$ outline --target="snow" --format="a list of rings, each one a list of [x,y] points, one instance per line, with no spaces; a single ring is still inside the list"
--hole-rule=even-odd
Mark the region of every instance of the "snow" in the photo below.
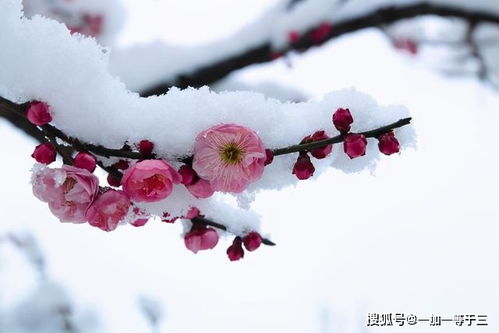
[[[220,123],[236,123],[253,129],[260,135],[266,147],[274,149],[299,143],[306,136],[322,128],[331,136],[340,134],[332,125],[331,115],[339,107],[349,107],[355,120],[351,130],[359,132],[383,126],[409,116],[408,110],[401,106],[380,106],[370,97],[353,89],[347,89],[327,94],[321,99],[297,103],[281,102],[253,92],[226,92],[216,93],[207,88],[181,90],[173,87],[166,95],[142,98],[126,89],[121,81],[108,73],[109,50],[98,45],[94,39],[70,35],[64,25],[37,15],[30,19],[21,18],[20,1],[8,0],[0,4],[0,30],[9,32],[0,36],[0,44],[5,51],[0,54],[0,95],[18,103],[35,99],[47,102],[51,107],[55,125],[69,136],[76,137],[85,142],[102,145],[109,148],[121,148],[125,142],[132,144],[147,139],[155,144],[155,153],[178,167],[176,158],[191,155],[195,137],[201,131]],[[139,206],[152,214],[162,216],[162,212],[167,212],[174,216],[182,216],[190,206],[200,207],[207,216],[226,222],[230,228],[239,230],[252,228],[251,219],[239,217],[232,223],[227,222],[234,218],[233,213],[224,213],[214,208],[216,199],[199,200],[190,195],[181,185],[177,185],[173,195],[160,202]],[[267,167],[263,178],[252,185],[249,191],[254,192],[263,189],[278,189],[298,182],[291,172],[296,156],[276,157],[276,162]],[[339,144],[332,159],[317,162],[316,176],[327,166],[350,172],[368,168],[372,170],[379,155],[374,140],[370,140],[368,153],[354,162],[343,157]],[[407,126],[395,131],[402,146],[414,145],[415,138],[413,126]],[[246,226],[233,226],[247,220]]]

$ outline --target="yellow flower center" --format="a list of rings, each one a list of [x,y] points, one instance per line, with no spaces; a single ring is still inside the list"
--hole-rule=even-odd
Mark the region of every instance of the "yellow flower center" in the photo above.
[[[223,162],[227,164],[238,164],[242,159],[244,154],[244,150],[243,150],[236,144],[237,143],[231,142],[220,150],[220,156]]]

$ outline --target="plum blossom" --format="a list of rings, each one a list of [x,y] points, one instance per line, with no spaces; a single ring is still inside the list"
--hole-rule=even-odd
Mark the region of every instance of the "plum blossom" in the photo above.
[[[86,220],[85,215],[88,208],[97,194],[99,181],[98,178],[85,169],[81,169],[71,166],[63,165],[63,167],[55,169],[43,168],[34,173],[32,181],[34,195],[42,201],[47,202],[52,213],[59,218],[61,222],[84,223]]]
[[[264,164],[267,157],[263,143],[256,133],[251,129],[235,124],[221,124],[204,131],[197,136],[194,148],[193,168],[197,173],[199,177],[208,181],[214,191],[241,193],[249,184],[261,178],[264,168]]]
[[[195,253],[201,250],[205,250],[212,249],[217,245],[219,238],[218,233],[212,228],[207,228],[206,226],[197,224],[193,224],[191,229],[184,237],[184,241],[186,248]]]
[[[162,160],[145,160],[139,162],[127,169],[123,176],[121,183],[126,194],[135,202],[155,202],[163,199],[167,197],[172,193],[174,185],[180,183],[182,179],[181,175],[169,164]]]
[[[122,191],[111,189],[99,195],[95,201],[91,204],[86,213],[86,218],[90,225],[97,227],[105,231],[110,231],[114,230],[127,214],[131,205],[131,202],[127,195]]]

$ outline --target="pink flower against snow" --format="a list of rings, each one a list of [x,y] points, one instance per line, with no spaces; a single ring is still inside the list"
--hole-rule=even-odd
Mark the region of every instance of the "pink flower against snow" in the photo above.
[[[194,253],[196,253],[201,250],[205,250],[212,249],[217,245],[219,238],[218,233],[212,228],[208,228],[203,225],[194,224],[191,229],[184,237],[184,243],[187,249],[188,249]]]
[[[115,230],[119,223],[127,214],[130,208],[131,202],[127,195],[123,191],[115,190],[108,190],[98,196],[88,209],[86,213],[86,218],[90,225],[97,227],[105,231],[110,231]]]
[[[63,222],[82,223],[86,221],[85,214],[88,208],[93,201],[98,191],[98,178],[86,170],[77,168],[72,166],[64,165],[62,168],[54,169],[45,168],[35,173],[32,182],[34,195],[41,200],[48,203],[51,212]]]
[[[262,175],[266,158],[265,148],[261,140],[253,130],[245,127],[233,124],[221,124],[213,127],[200,133],[196,139],[194,150],[193,168],[197,173],[199,177],[208,181],[214,191],[231,192],[239,193],[246,189],[249,184],[259,179]]]
[[[160,160],[145,160],[140,162],[139,162],[127,169],[123,176],[121,183],[126,194],[135,202],[153,202],[161,200],[169,196],[172,192],[174,184],[177,184],[181,182],[182,178],[174,168],[164,161]]]

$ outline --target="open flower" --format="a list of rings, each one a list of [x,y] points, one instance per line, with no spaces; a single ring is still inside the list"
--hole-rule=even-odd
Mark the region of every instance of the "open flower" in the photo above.
[[[231,192],[239,193],[246,189],[249,184],[259,179],[262,175],[266,158],[265,148],[261,140],[253,130],[236,124],[221,124],[213,127],[200,133],[196,139],[194,150],[193,168],[199,177],[208,181],[214,191]]]
[[[97,227],[105,231],[110,231],[114,230],[127,214],[131,204],[130,200],[126,194],[122,191],[114,190],[111,189],[99,195],[95,201],[91,204],[86,213],[86,218],[90,225]]]
[[[34,195],[41,200],[48,203],[51,212],[63,222],[82,223],[86,221],[85,214],[88,208],[93,201],[98,191],[98,178],[85,169],[81,169],[71,166],[65,165],[61,168],[53,169],[45,168],[40,170],[34,174],[32,182]]]
[[[172,192],[174,184],[180,183],[182,179],[181,175],[171,166],[163,160],[144,160],[139,162],[127,169],[123,176],[122,181],[123,189],[128,196],[135,202],[155,202],[163,199],[169,196]]]

